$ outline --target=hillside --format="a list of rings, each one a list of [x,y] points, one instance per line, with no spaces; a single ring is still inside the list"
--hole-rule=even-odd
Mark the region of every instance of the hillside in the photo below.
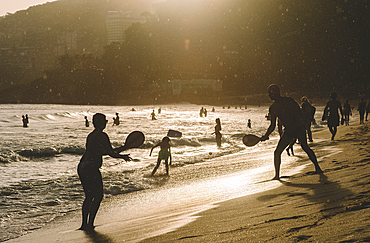
[[[66,91],[60,86],[61,82],[71,88],[84,83],[83,89],[96,84],[94,80],[99,79],[102,85],[93,96],[97,96],[101,93],[109,94],[108,87],[142,93],[152,85],[158,86],[156,98],[163,95],[161,89],[170,79],[179,79],[206,78],[223,80],[223,92],[237,96],[250,94],[265,93],[266,87],[271,83],[276,83],[283,87],[286,93],[320,97],[326,97],[335,90],[343,97],[355,97],[359,94],[369,95],[370,88],[368,80],[370,72],[368,68],[370,52],[368,43],[370,35],[369,4],[366,0],[353,1],[291,0],[253,1],[235,0],[212,0],[194,1],[169,0],[157,3],[153,14],[146,12],[147,23],[141,24],[133,24],[126,32],[126,41],[122,43],[106,46],[105,14],[111,9],[126,9],[141,12],[148,1],[101,0],[87,1],[64,0],[34,7],[6,17],[0,20],[0,32],[22,33],[13,39],[1,39],[0,46],[27,43],[31,45],[52,45],[52,33],[62,31],[78,31],[78,50],[82,52],[99,47],[99,51],[94,53],[94,58],[87,67],[68,67],[67,71],[79,70],[80,74],[66,80],[61,80],[64,76],[48,78],[43,86],[48,86],[58,94]],[[91,66],[95,70],[103,70],[105,79],[91,78]],[[48,70],[52,73],[57,73],[62,70]],[[80,94],[73,99],[82,99]],[[40,93],[39,102],[44,101]]]

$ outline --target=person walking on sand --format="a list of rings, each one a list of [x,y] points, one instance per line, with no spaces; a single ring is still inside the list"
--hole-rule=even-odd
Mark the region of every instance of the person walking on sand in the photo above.
[[[160,148],[160,150],[158,156],[157,163],[151,174],[153,176],[159,167],[162,160],[165,160],[166,174],[169,175],[169,165],[173,164],[172,163],[172,159],[170,145],[170,138],[166,136],[166,137],[163,138],[161,142],[158,143],[154,146],[151,149],[149,156],[151,156],[153,149],[159,146]],[[170,158],[170,163],[168,163],[168,158]]]
[[[218,147],[221,147],[221,141],[222,135],[220,131],[221,131],[221,125],[220,118],[216,118],[215,122],[216,122],[215,130],[214,134],[216,135],[216,143]]]
[[[337,95],[336,93],[332,93],[330,97],[332,98],[327,102],[326,108],[325,106],[322,119],[323,121],[327,119],[327,124],[332,135],[331,140],[334,140],[335,136],[337,132],[337,128],[339,125],[339,121],[340,117],[339,116],[339,111],[341,115],[341,119],[344,119],[341,103],[337,100]]]
[[[309,157],[315,167],[315,173],[323,173],[321,169],[318,164],[316,156],[312,149],[308,145],[307,140],[306,131],[302,117],[302,113],[299,105],[293,98],[289,97],[282,97],[280,94],[280,89],[277,85],[273,84],[268,87],[268,93],[271,100],[274,100],[274,103],[270,106],[269,110],[269,114],[271,115],[270,125],[267,130],[265,134],[261,137],[261,141],[264,141],[268,139],[270,134],[275,130],[276,124],[278,118],[285,129],[280,138],[277,146],[274,152],[274,161],[275,173],[274,180],[280,180],[280,175],[281,155],[285,148],[291,143],[294,138],[298,138],[299,141],[302,148],[306,153]]]
[[[364,124],[364,117],[366,109],[366,103],[363,98],[361,98],[359,103],[358,108],[357,110],[359,111],[360,119],[360,124]]]
[[[302,104],[301,102],[302,117],[307,133],[308,137],[310,142],[313,142],[311,128],[311,122],[313,121],[314,117],[313,117],[316,110],[310,103],[307,97],[303,96],[301,99]]]
[[[106,127],[107,120],[105,115],[97,112],[93,117],[93,124],[95,129],[87,136],[86,143],[86,149],[78,165],[77,171],[85,194],[85,198],[82,207],[82,223],[79,229],[88,231],[94,229],[94,221],[101,202],[103,198],[103,188],[102,177],[99,169],[102,165],[103,155],[108,155],[114,158],[120,158],[130,162],[131,158],[127,155],[118,154],[123,151],[123,146],[113,149],[107,134],[103,131]]]
[[[352,115],[350,103],[349,105],[348,101],[347,99],[343,105],[343,112],[345,124],[347,127],[349,124],[349,116]]]

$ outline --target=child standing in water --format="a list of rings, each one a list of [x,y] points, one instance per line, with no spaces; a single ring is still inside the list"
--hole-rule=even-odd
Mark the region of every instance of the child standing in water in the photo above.
[[[170,140],[167,136],[163,138],[161,142],[160,142],[154,146],[152,148],[149,156],[151,156],[153,149],[159,146],[161,148],[159,152],[157,163],[151,175],[153,176],[159,167],[162,160],[165,160],[166,172],[167,175],[169,175],[169,165],[171,165],[172,161],[172,159],[170,147]],[[168,158],[170,158],[170,162],[168,165]]]

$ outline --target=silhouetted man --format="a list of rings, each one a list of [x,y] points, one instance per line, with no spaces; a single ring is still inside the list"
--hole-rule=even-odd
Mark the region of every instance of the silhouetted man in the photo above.
[[[99,169],[102,165],[102,155],[108,155],[114,158],[121,158],[127,161],[132,159],[127,155],[122,155],[118,153],[123,151],[123,146],[115,149],[112,148],[108,135],[103,131],[106,127],[107,120],[105,115],[97,112],[93,117],[93,124],[95,128],[88,136],[86,142],[86,150],[78,165],[78,173],[85,195],[85,199],[82,206],[82,224],[80,228],[82,230],[94,230],[94,221],[101,202],[103,198],[103,188],[102,177]]]
[[[276,85],[273,84],[268,87],[268,93],[271,100],[274,100],[274,103],[270,106],[269,110],[269,114],[271,115],[270,125],[267,131],[263,137],[262,135],[261,141],[267,140],[269,136],[274,130],[276,126],[277,118],[278,118],[285,129],[281,136],[277,146],[274,152],[274,159],[275,175],[273,179],[278,180],[280,179],[280,173],[281,155],[285,148],[291,143],[292,139],[297,138],[299,141],[302,148],[307,154],[315,166],[315,173],[322,173],[322,171],[318,164],[316,157],[314,153],[310,148],[307,143],[306,131],[302,117],[302,113],[300,107],[297,102],[293,99],[289,97],[284,97],[280,96],[280,88]]]

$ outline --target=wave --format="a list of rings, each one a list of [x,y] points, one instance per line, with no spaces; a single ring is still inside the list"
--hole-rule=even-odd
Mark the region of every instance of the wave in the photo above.
[[[7,163],[23,161],[27,161],[31,158],[47,158],[56,156],[62,154],[81,155],[85,152],[85,148],[80,146],[70,145],[66,146],[63,146],[58,148],[52,147],[39,148],[29,149],[25,149],[18,151],[4,150],[0,152],[0,163]]]

